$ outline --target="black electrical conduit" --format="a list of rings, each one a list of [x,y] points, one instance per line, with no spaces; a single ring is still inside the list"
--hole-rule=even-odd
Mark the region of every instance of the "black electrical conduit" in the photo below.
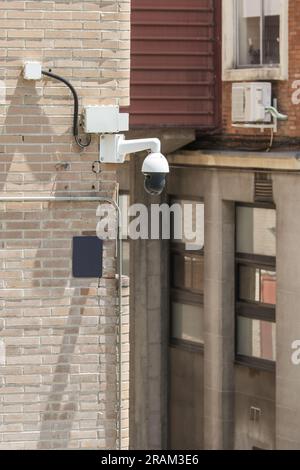
[[[88,137],[88,141],[84,145],[79,137],[78,123],[79,109],[79,104],[78,95],[75,89],[71,83],[67,80],[64,78],[49,71],[42,71],[42,74],[46,76],[50,77],[63,83],[69,88],[72,93],[74,101],[73,127],[73,135],[78,146],[82,148],[85,148],[89,146],[91,142],[91,136]]]

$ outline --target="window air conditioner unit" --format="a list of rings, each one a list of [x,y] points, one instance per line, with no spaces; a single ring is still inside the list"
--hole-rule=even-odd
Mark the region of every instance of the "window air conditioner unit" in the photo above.
[[[232,83],[232,123],[271,123],[271,114],[265,110],[271,106],[272,87],[270,82],[250,82],[246,83]]]

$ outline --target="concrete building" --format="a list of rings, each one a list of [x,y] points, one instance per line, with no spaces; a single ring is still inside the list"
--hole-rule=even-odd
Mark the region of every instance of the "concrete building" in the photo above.
[[[132,448],[207,449],[300,449],[300,368],[297,353],[300,338],[299,307],[300,273],[299,228],[300,175],[299,152],[300,138],[299,76],[300,0],[258,0],[159,1],[136,0],[133,4],[132,39],[132,77],[131,90],[134,133],[141,135],[160,134],[171,166],[167,190],[161,201],[192,201],[204,206],[204,250],[188,251],[185,241],[135,241],[131,243],[131,305],[130,444]],[[246,94],[238,103],[232,92],[232,84],[245,83],[271,83],[272,101],[289,119],[276,123],[263,111],[262,119],[249,124],[249,115],[243,123],[233,120],[233,106],[245,113]],[[124,191],[130,191],[131,202],[154,202],[144,194],[140,177],[140,165],[136,157],[130,164],[131,184],[121,182]]]
[[[70,90],[60,82],[46,77],[38,81],[24,80],[22,71],[25,61],[40,61],[44,70],[57,74],[72,82],[79,95],[81,112],[84,105],[118,104],[129,105],[130,7],[130,0],[9,1],[0,1],[0,181],[1,231],[0,254],[0,449],[102,449],[128,445],[128,378],[123,374],[122,391],[122,440],[120,444],[120,419],[118,371],[118,287],[116,272],[115,241],[106,241],[104,245],[102,277],[81,279],[72,277],[72,242],[75,237],[95,236],[97,221],[96,211],[101,198],[117,199],[116,171],[114,167],[93,168],[93,163],[99,159],[98,140],[94,137],[90,146],[84,150],[76,144],[72,135],[73,102]],[[124,287],[124,331],[128,330],[128,287]],[[60,196],[75,201],[57,201]],[[95,198],[90,202],[79,197]],[[121,358],[128,362],[128,353]]]

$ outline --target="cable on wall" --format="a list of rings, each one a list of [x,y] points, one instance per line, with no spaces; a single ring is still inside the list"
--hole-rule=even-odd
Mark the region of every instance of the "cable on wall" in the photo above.
[[[73,135],[78,146],[82,148],[85,148],[89,146],[91,142],[91,136],[88,136],[87,141],[86,143],[82,143],[81,139],[79,137],[78,123],[79,109],[79,102],[78,95],[74,87],[69,81],[62,77],[49,71],[42,71],[42,74],[46,76],[54,79],[59,81],[63,83],[69,88],[72,93],[74,102],[73,125]]]

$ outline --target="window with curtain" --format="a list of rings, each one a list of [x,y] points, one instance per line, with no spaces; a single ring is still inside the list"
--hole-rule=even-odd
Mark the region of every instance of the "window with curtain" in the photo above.
[[[236,14],[237,52],[237,67],[279,66],[280,62],[280,18],[281,4],[280,0],[236,0]]]

